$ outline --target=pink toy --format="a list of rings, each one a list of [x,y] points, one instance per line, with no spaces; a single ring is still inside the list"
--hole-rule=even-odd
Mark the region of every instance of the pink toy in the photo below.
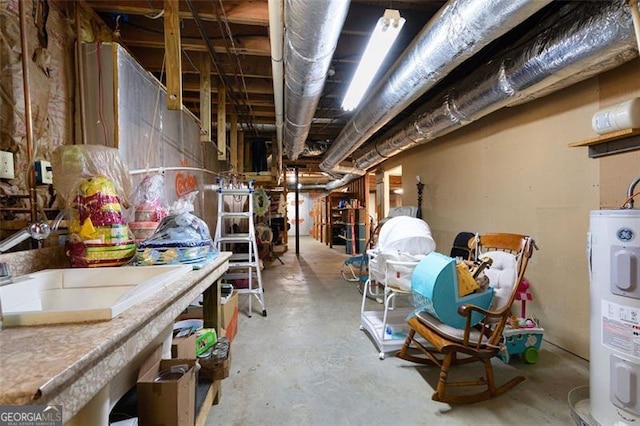
[[[521,300],[521,318],[526,318],[526,301],[532,301],[532,294],[528,291],[530,284],[526,278],[523,278],[520,283],[516,295],[516,300]]]

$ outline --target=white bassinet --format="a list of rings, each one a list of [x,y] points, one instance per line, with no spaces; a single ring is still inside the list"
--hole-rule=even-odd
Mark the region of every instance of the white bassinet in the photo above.
[[[404,264],[408,263],[419,262],[423,257],[435,250],[436,244],[432,237],[430,227],[423,220],[407,216],[398,216],[390,219],[381,227],[377,246],[367,252],[369,259],[369,279],[378,283],[395,287],[407,291],[411,291],[411,276],[414,266]]]
[[[377,246],[367,252],[369,259],[369,274],[363,293],[361,309],[361,329],[367,330],[374,340],[379,350],[379,359],[384,359],[386,352],[398,350],[404,340],[402,333],[394,333],[393,330],[403,330],[406,326],[406,316],[410,313],[411,308],[406,312],[398,310],[391,315],[388,310],[395,310],[395,294],[411,294],[411,280],[414,269],[422,258],[435,250],[436,244],[432,237],[430,228],[423,220],[407,216],[397,216],[386,221],[380,230]],[[373,292],[373,286],[381,285],[384,289],[384,309],[380,311],[365,311],[366,297]]]

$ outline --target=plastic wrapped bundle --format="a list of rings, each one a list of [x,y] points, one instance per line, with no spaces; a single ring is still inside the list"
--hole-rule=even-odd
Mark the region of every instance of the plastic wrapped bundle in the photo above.
[[[134,221],[129,222],[129,228],[134,235],[137,243],[151,237],[162,219],[168,215],[168,208],[166,204],[165,196],[164,177],[160,174],[145,175],[131,197],[134,208]]]
[[[201,262],[216,254],[207,224],[201,219],[189,212],[176,213],[165,217],[151,237],[139,243],[136,256],[137,262],[143,265],[185,263]]]
[[[76,196],[71,205],[71,215],[69,227],[70,238],[66,248],[73,267],[119,266],[126,263],[135,255],[135,245],[123,214],[123,209],[114,183],[108,178],[104,176],[98,176],[87,179],[79,185]]]

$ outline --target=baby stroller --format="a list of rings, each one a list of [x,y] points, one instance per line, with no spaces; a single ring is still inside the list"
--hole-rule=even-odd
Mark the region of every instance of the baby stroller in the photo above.
[[[369,258],[369,275],[364,285],[361,308],[361,329],[366,331],[370,334],[379,350],[379,359],[384,359],[386,352],[398,350],[402,345],[405,336],[401,332],[406,328],[406,317],[412,312],[413,308],[401,309],[395,309],[395,298],[397,294],[411,295],[411,281],[413,270],[422,258],[435,250],[436,244],[432,237],[430,228],[423,220],[407,216],[398,216],[387,220],[381,228],[377,245],[373,249],[366,251]],[[367,294],[373,292],[376,285],[381,285],[383,289],[383,301],[384,307],[382,311],[365,311]]]

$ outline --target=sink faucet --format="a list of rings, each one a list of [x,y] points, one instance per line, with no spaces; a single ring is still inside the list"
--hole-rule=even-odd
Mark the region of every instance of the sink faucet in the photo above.
[[[10,269],[9,264],[4,262],[0,262],[0,286],[1,286],[12,283],[12,277]]]
[[[37,221],[30,224],[25,228],[8,237],[0,242],[0,253],[7,251],[31,237],[32,238],[39,241],[47,238],[52,230],[46,221],[42,221]]]
[[[629,186],[627,194],[628,200],[622,208],[629,209],[633,208],[634,202],[633,197],[635,188],[640,182],[640,176],[637,176],[631,183]]]

